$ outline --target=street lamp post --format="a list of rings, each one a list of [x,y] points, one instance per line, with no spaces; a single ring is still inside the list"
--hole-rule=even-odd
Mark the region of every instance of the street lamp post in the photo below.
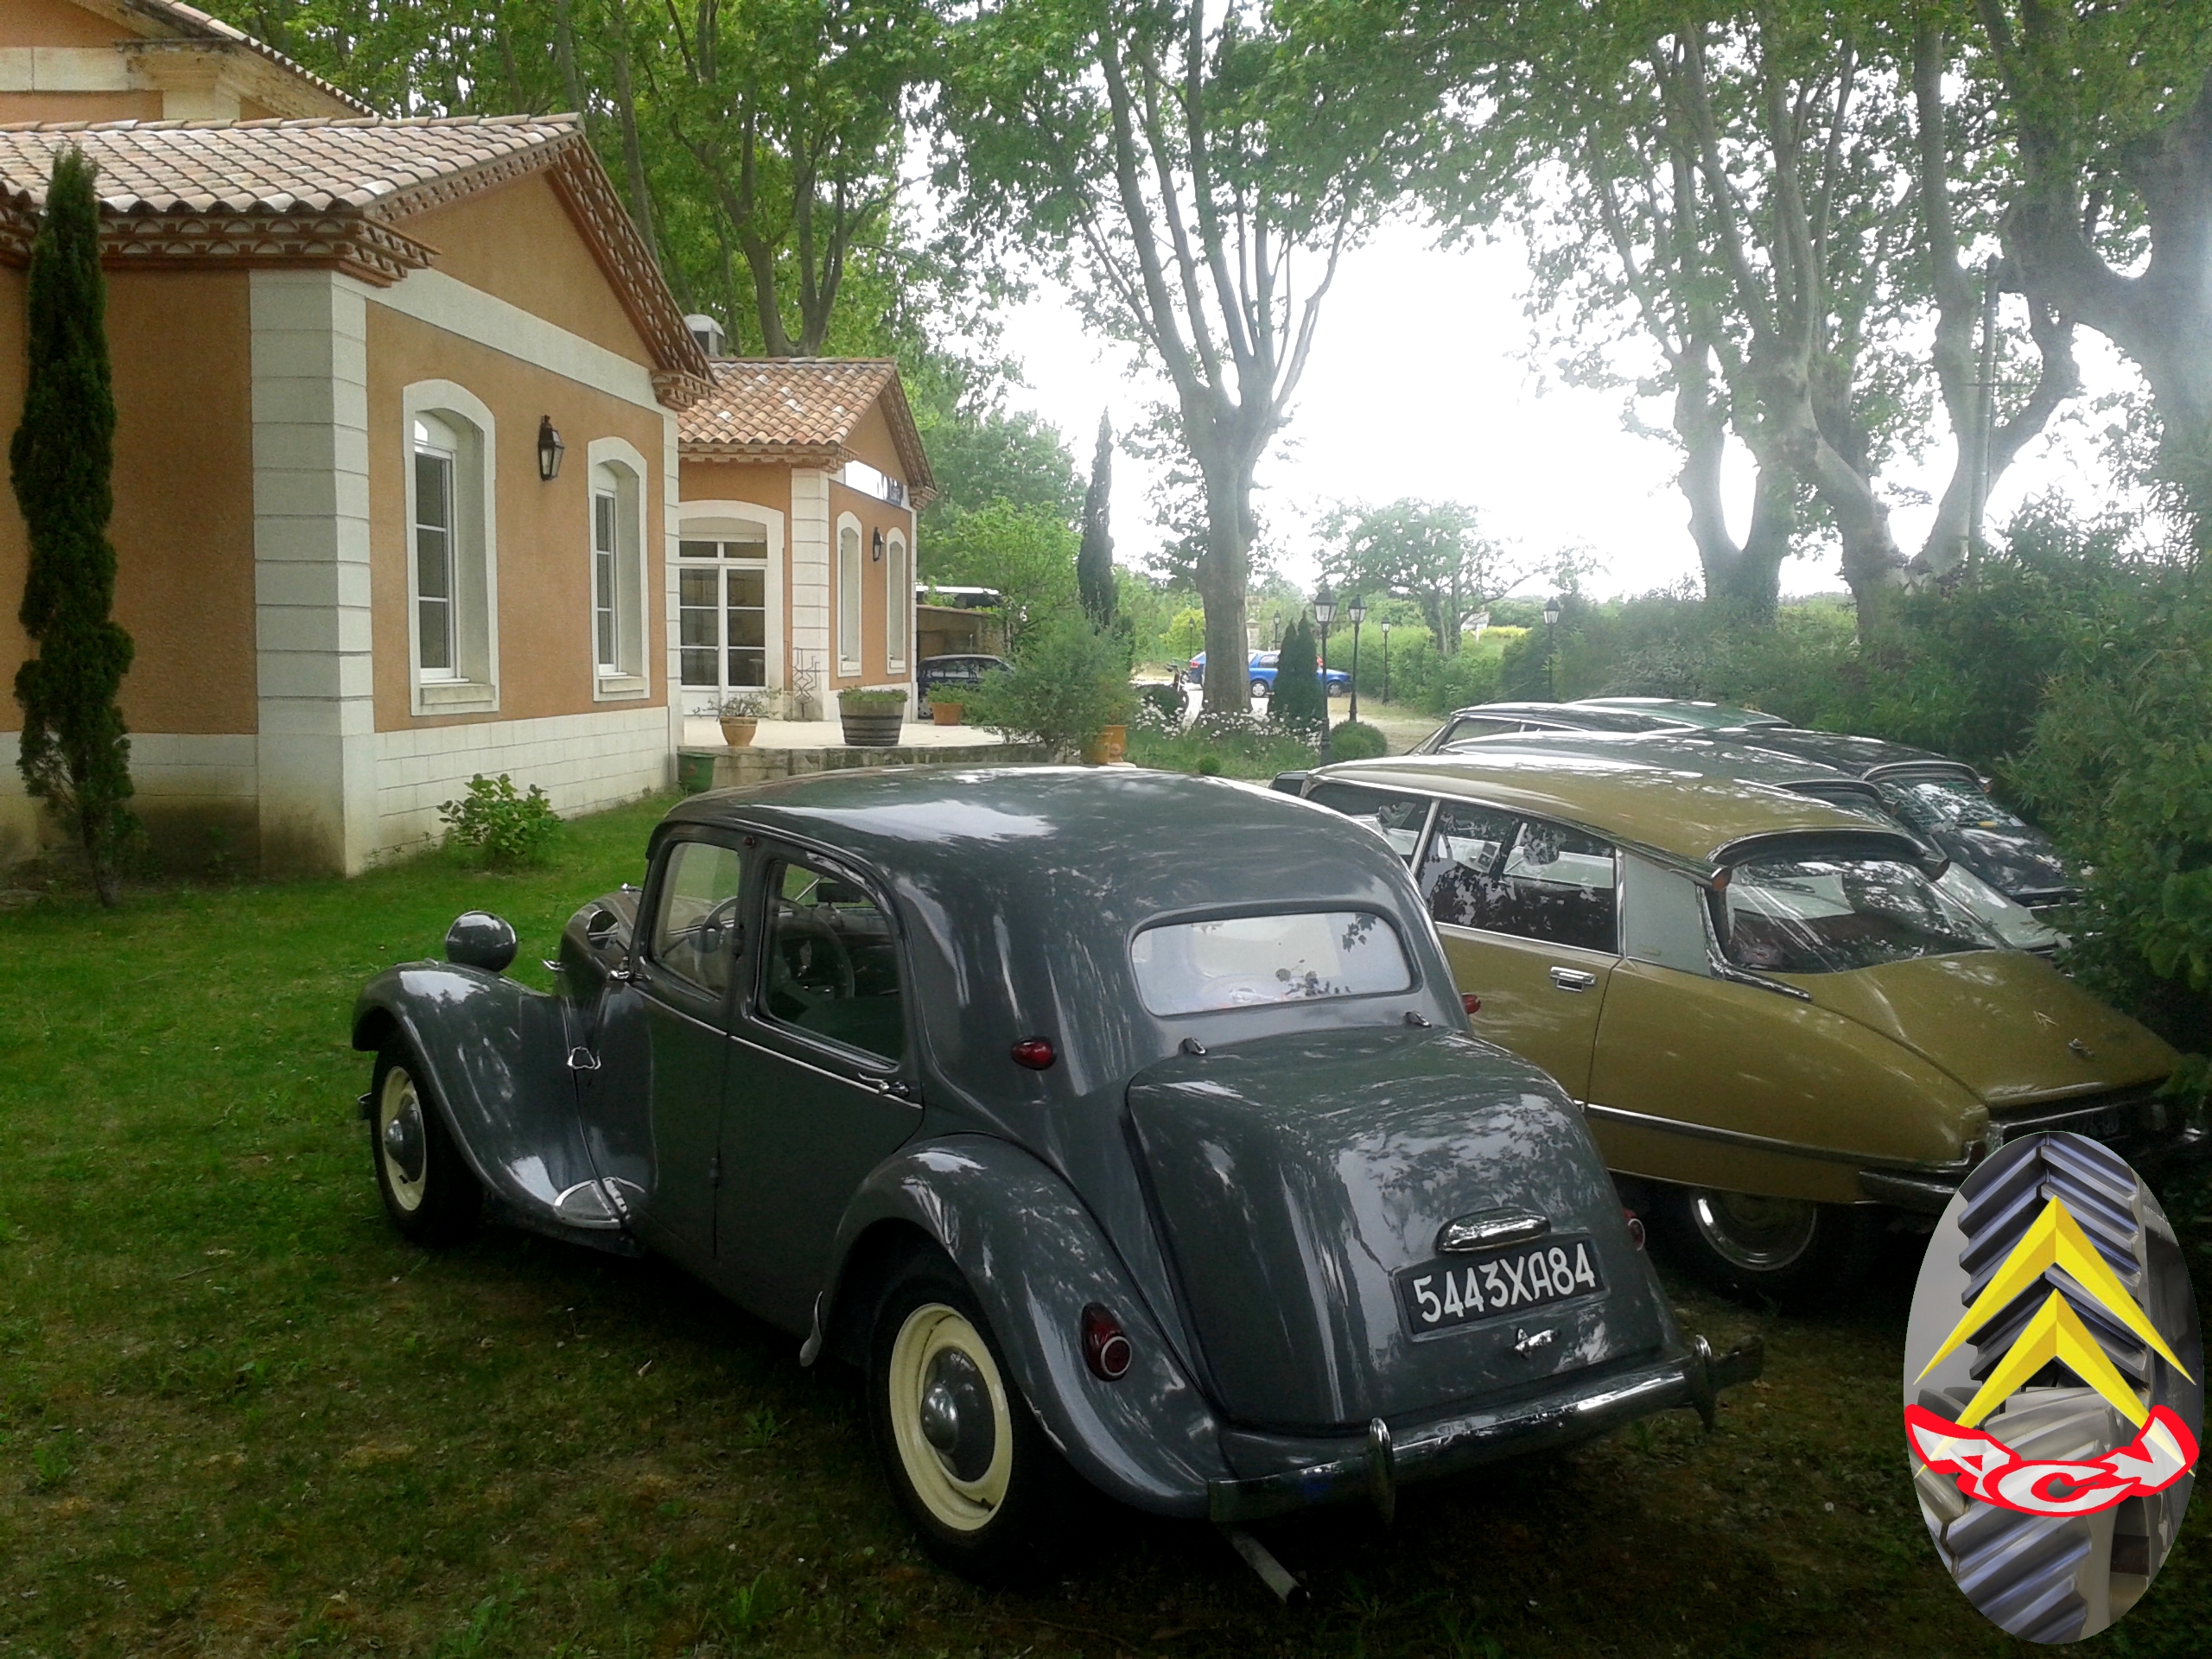
[[[1556,626],[1561,613],[1559,598],[1555,595],[1547,600],[1542,613],[1548,632],[1547,644],[1548,686],[1552,702],[1556,700]]]
[[[1319,753],[1319,761],[1325,764],[1330,757],[1330,721],[1327,705],[1325,672],[1328,630],[1336,614],[1336,601],[1329,588],[1325,584],[1317,590],[1313,604],[1313,613],[1320,632],[1319,673],[1323,696],[1323,717]]]
[[[1382,694],[1387,706],[1390,703],[1389,639],[1391,625],[1388,620],[1379,621],[1382,641]]]
[[[1357,689],[1360,632],[1366,612],[1363,595],[1355,595],[1347,605],[1346,613],[1354,628],[1354,641],[1351,663],[1348,719],[1357,722],[1358,716]],[[1326,708],[1326,683],[1325,675],[1324,686],[1324,707]]]

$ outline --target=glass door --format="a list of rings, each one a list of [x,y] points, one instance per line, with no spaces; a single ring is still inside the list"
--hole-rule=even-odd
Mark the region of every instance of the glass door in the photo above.
[[[679,543],[679,672],[688,714],[707,714],[710,704],[732,693],[767,688],[767,578],[766,530],[755,539],[697,541],[687,539]]]

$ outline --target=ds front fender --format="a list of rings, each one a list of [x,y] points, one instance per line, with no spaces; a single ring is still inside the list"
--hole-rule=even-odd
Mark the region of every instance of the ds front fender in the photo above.
[[[375,1051],[395,1032],[404,1037],[426,1073],[429,1093],[462,1155],[491,1194],[524,1223],[564,1236],[612,1234],[620,1224],[604,1202],[583,1140],[565,1062],[568,1048],[560,1001],[481,969],[424,961],[388,969],[367,983],[356,1003],[351,1040],[357,1050]]]
[[[823,1330],[849,1332],[865,1340],[874,1275],[866,1271],[870,1241],[902,1227],[918,1230],[938,1244],[959,1268],[982,1307],[1019,1385],[1048,1435],[1078,1472],[1108,1496],[1150,1513],[1196,1517],[1206,1514],[1209,1482],[1226,1477],[1216,1418],[1182,1369],[1116,1253],[1070,1186],[1042,1162],[1007,1142],[981,1135],[957,1135],[908,1147],[873,1173],[847,1210],[838,1237],[839,1276],[823,1302]],[[1110,1382],[1091,1374],[1080,1351],[1082,1310],[1094,1302],[1109,1310],[1125,1329],[1135,1356],[1127,1374]]]

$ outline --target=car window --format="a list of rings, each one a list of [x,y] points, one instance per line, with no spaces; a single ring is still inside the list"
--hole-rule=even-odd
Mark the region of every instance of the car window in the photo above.
[[[1337,783],[1325,783],[1313,788],[1305,798],[1344,814],[1380,834],[1401,857],[1410,861],[1427,818],[1431,801],[1425,797]]]
[[[1517,732],[1522,729],[1521,721],[1492,717],[1456,719],[1445,734],[1445,743]]]
[[[1411,969],[1395,931],[1378,915],[1370,912],[1332,911],[1245,917],[1155,926],[1140,932],[1131,944],[1131,957],[1142,1001],[1154,1014],[1168,1015],[1406,990],[1413,984]]]
[[[652,959],[670,972],[717,996],[728,991],[734,942],[739,921],[742,860],[738,849],[715,843],[684,841],[673,843],[667,852],[651,932]]]
[[[1878,785],[1885,800],[1906,825],[1923,834],[1947,828],[1977,829],[2015,833],[2030,830],[2031,826],[1964,779],[1926,778],[1910,780],[1885,780]]]
[[[1613,850],[1608,843],[1572,830],[1485,807],[1447,805],[1442,809],[1417,878],[1433,919],[1442,925],[1477,928],[1609,953],[1616,950],[1617,885]]]
[[[1892,962],[2002,946],[2002,941],[1988,925],[1943,893],[1918,868],[1891,860],[1757,860],[1733,868],[1713,905],[1723,952],[1737,967],[1782,974],[1844,971]]]
[[[761,1007],[768,1018],[884,1059],[896,1061],[905,1053],[905,1028],[897,948],[889,918],[863,888],[842,874],[803,861],[779,861],[769,870],[770,911],[762,953]]]

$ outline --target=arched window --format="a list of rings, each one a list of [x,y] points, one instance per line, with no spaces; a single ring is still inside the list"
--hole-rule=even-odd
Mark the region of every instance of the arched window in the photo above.
[[[413,712],[423,715],[498,707],[495,524],[493,519],[494,435],[492,413],[473,393],[450,382],[428,380],[405,387],[403,397],[406,457],[405,483],[406,571]]]
[[[861,653],[862,579],[861,532],[857,519],[847,513],[841,518],[838,538],[837,641],[838,671],[841,676],[854,677],[862,673]]]
[[[908,568],[907,550],[904,534],[894,531],[887,537],[886,556],[886,651],[887,669],[897,673],[905,671],[908,653],[908,635],[914,597]]]
[[[418,660],[423,678],[448,681],[460,678],[455,634],[456,606],[455,493],[461,440],[452,426],[435,414],[423,413],[413,423],[413,539]]]
[[[647,636],[643,550],[645,539],[645,474],[642,456],[620,439],[600,439],[589,444],[589,587],[595,696],[642,696],[649,688],[645,661]]]

